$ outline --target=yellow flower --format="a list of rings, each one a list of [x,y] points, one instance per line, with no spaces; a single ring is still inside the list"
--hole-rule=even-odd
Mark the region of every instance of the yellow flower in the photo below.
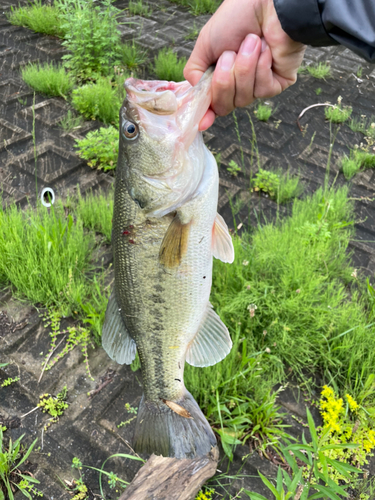
[[[349,405],[349,407],[352,412],[356,412],[357,409],[359,409],[359,407],[358,403],[354,400],[354,398],[348,394],[345,395],[345,396]]]

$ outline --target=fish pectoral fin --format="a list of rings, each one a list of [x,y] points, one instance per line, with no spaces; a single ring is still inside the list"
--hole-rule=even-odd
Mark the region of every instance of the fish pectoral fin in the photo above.
[[[232,342],[227,328],[213,309],[209,302],[205,316],[198,332],[187,348],[186,361],[191,365],[197,367],[204,367],[213,365],[225,358],[232,348]]]
[[[226,223],[220,214],[217,213],[214,224],[212,234],[212,253],[214,257],[226,263],[232,263],[234,260],[234,249],[232,240]]]
[[[108,304],[105,315],[105,319],[102,331],[102,344],[105,351],[106,351],[110,358],[116,361],[120,364],[131,364],[136,355],[136,345],[134,341],[130,336],[123,321],[115,294],[115,292],[112,292]]]
[[[177,214],[168,228],[161,245],[159,253],[159,261],[166,267],[171,268],[179,266],[184,255],[186,254],[190,229],[190,223],[182,224]]]

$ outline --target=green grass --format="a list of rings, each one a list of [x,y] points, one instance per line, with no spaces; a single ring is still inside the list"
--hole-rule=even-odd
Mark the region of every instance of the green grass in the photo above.
[[[76,140],[78,150],[77,152],[78,156],[88,161],[88,165],[106,171],[111,170],[116,168],[118,155],[119,143],[119,132],[115,127],[111,126],[102,129],[89,132],[85,138],[80,140]]]
[[[178,58],[176,53],[170,48],[162,49],[154,59],[154,63],[153,70],[157,77],[159,79],[163,80],[179,82],[184,80],[183,71],[187,61],[185,57]]]
[[[108,245],[111,241],[113,209],[113,188],[106,195],[102,192],[97,193],[89,192],[83,198],[78,188],[77,196],[69,199],[72,209],[74,213],[83,223],[85,227],[93,231],[103,234]]]
[[[254,113],[259,121],[267,122],[271,116],[273,112],[273,110],[271,106],[270,105],[259,102],[257,108],[254,112]]]
[[[173,3],[187,7],[188,7],[190,13],[197,16],[204,14],[212,14],[216,11],[219,6],[221,2],[220,0],[169,0]]]
[[[82,221],[73,219],[71,215],[66,217],[62,205],[58,205],[49,213],[43,206],[35,210],[30,209],[22,210],[13,205],[9,206],[6,211],[0,210],[0,274],[5,282],[9,282],[14,286],[16,297],[25,297],[33,303],[40,303],[48,307],[56,307],[65,315],[71,314],[79,305],[82,299],[89,294],[88,285],[84,278],[84,272],[89,269],[89,263],[94,244],[94,235],[85,233]]]
[[[26,27],[36,32],[38,32],[53,36],[64,37],[65,31],[62,27],[62,19],[58,9],[52,5],[44,5],[41,0],[34,0],[34,2],[30,2],[27,6],[11,7],[11,12],[7,15],[8,21],[12,24]]]
[[[130,0],[128,7],[129,13],[133,16],[137,15],[145,17],[150,17],[152,13],[152,9],[151,8],[147,3],[143,3],[143,0],[135,0],[137,1]]]
[[[72,94],[72,103],[74,108],[85,117],[89,119],[97,119],[106,124],[113,124],[118,128],[119,112],[123,99],[123,91],[121,86],[115,87],[109,78],[100,77],[97,82],[84,85],[74,90]]]
[[[322,89],[320,87],[316,89],[315,88],[315,92],[318,97],[322,92]]]
[[[82,125],[84,120],[82,116],[80,115],[76,115],[70,110],[68,110],[67,114],[60,120],[59,125],[64,131],[66,133],[70,133],[81,128]]]
[[[365,115],[362,115],[359,120],[358,118],[353,118],[350,122],[349,126],[353,132],[360,132],[371,139],[375,139],[375,118],[373,117],[372,117],[368,120]]]
[[[345,155],[341,160],[341,165],[344,175],[348,180],[352,178],[357,172],[371,168],[375,168],[375,155],[368,152],[362,149],[355,149],[351,151],[349,157]]]
[[[368,375],[373,371],[373,359],[375,354],[374,319],[369,312],[367,295],[360,295],[347,252],[348,243],[353,234],[354,219],[352,202],[348,199],[348,189],[344,188],[324,193],[320,190],[303,201],[295,200],[291,217],[282,222],[260,226],[253,234],[234,239],[236,261],[230,266],[215,260],[211,301],[230,331],[234,344],[231,353],[217,366],[199,369],[186,366],[186,385],[209,417],[215,418],[214,399],[219,395],[220,400],[228,401],[252,396],[257,400],[278,381],[284,382],[287,374],[291,373],[301,380],[319,374],[324,383],[331,383],[356,397]],[[227,404],[225,409],[233,414],[236,402],[231,409]]]
[[[320,79],[324,79],[330,77],[331,77],[331,72],[330,65],[327,63],[320,63],[316,65],[303,66],[299,68],[298,73],[307,73],[314,77],[315,78]]]
[[[304,191],[298,176],[292,177],[289,172],[285,173],[281,170],[273,171],[275,172],[265,170],[260,168],[256,174],[252,182],[254,191],[261,191],[267,194],[279,203],[284,203],[290,201],[290,200],[299,196]]]
[[[333,123],[343,123],[349,119],[352,113],[352,108],[347,106],[342,107],[339,103],[339,105],[332,106],[334,107],[329,106],[325,108],[325,118],[329,121]]]
[[[74,78],[73,78],[67,73],[63,67],[54,65],[53,63],[44,63],[43,65],[39,64],[30,64],[21,69],[22,78],[25,82],[27,84],[37,92],[51,96],[60,96],[64,98],[71,92],[75,84]]]
[[[120,54],[119,56],[121,63],[127,70],[131,71],[135,71],[141,66],[148,60],[147,50],[144,49],[138,46],[134,40],[130,43],[121,45],[119,50]]]

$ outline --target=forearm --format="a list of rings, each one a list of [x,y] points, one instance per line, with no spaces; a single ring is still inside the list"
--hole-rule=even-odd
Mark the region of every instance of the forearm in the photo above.
[[[293,40],[314,46],[327,46],[341,44],[347,47],[369,61],[375,62],[375,2],[370,0],[325,0],[273,0],[281,24],[284,30]]]

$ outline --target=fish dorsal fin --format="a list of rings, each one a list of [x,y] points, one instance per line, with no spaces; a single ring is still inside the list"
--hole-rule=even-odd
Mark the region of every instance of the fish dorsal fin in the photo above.
[[[184,255],[186,254],[189,234],[190,230],[190,223],[186,224],[182,224],[177,214],[168,228],[161,245],[159,253],[159,257],[160,263],[166,267],[171,268],[179,266]]]
[[[234,249],[232,240],[226,223],[222,217],[218,212],[217,212],[214,224],[212,234],[212,253],[214,257],[226,263],[232,263],[234,260]]]
[[[120,313],[119,307],[115,296],[115,292],[112,292],[107,306],[104,323],[102,331],[102,344],[104,349],[111,359],[115,360],[118,364],[131,364],[135,358],[136,352],[136,345],[133,339],[130,337]]]
[[[197,367],[204,367],[213,365],[225,358],[230,351],[232,346],[232,342],[227,328],[222,322],[220,318],[213,309],[211,304],[209,303],[199,331],[189,345],[187,350],[186,361],[191,365]]]

